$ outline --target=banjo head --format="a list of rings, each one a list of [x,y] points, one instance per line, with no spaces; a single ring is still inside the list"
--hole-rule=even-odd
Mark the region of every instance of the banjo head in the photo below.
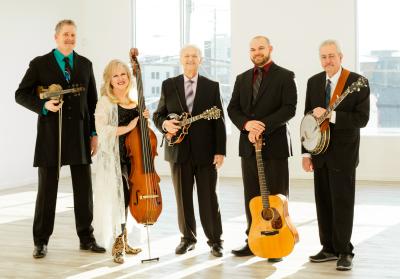
[[[304,148],[311,153],[314,153],[317,148],[319,147],[321,140],[322,134],[321,136],[321,131],[316,119],[311,115],[313,114],[308,114],[303,117],[300,127],[300,136],[301,142]]]

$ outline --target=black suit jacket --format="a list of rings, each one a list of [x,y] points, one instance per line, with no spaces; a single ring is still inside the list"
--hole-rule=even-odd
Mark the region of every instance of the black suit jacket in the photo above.
[[[201,119],[191,124],[188,134],[181,143],[172,146],[165,145],[165,160],[175,163],[183,163],[189,160],[196,164],[212,164],[215,153],[216,154],[226,155],[226,132],[219,88],[219,83],[199,75],[193,107],[191,115],[195,116],[216,105],[221,111],[221,118],[214,120],[209,120]],[[174,113],[179,115],[183,112],[188,112],[185,98],[184,83],[184,79],[183,74],[166,80],[162,83],[162,90],[161,95],[157,109],[153,115],[153,120],[157,128],[164,133],[162,129],[162,124],[169,114]]]
[[[64,96],[64,103],[62,107],[62,146],[61,161],[63,165],[86,164],[91,163],[90,148],[90,139],[91,133],[95,131],[94,114],[95,108],[97,101],[97,94],[94,76],[91,62],[86,58],[74,52],[74,57],[73,70],[70,83],[82,85],[86,89],[78,95],[74,95],[68,94]],[[39,166],[43,167],[52,166],[57,166],[58,162],[58,113],[54,113],[49,111],[47,115],[42,115],[42,109],[46,100],[41,100],[36,93],[37,86],[48,86],[52,84],[60,84],[64,89],[68,88],[68,84],[65,79],[64,75],[55,58],[52,51],[45,55],[34,58],[30,63],[29,67],[19,86],[15,94],[16,102],[38,114],[36,148],[35,146],[34,166]]]
[[[296,85],[294,79],[294,73],[273,63],[265,77],[264,75],[254,106],[252,102],[253,68],[237,76],[232,95],[228,108],[228,114],[235,126],[241,131],[239,145],[239,156],[244,157],[249,157],[254,155],[254,147],[248,139],[248,132],[243,128],[246,122],[252,120],[257,120],[261,121],[265,124],[266,130],[264,135],[265,141],[262,151],[263,159],[281,159],[286,158],[292,155],[292,150],[289,132],[287,127],[287,123],[295,114],[297,99],[297,94]]]
[[[353,169],[357,167],[359,160],[360,128],[364,127],[368,124],[370,102],[369,98],[370,92],[369,86],[362,88],[359,92],[355,92],[347,96],[336,109],[336,119],[335,124],[330,123],[330,140],[328,148],[326,152],[320,155],[312,156],[314,167],[321,167],[326,162],[328,167],[336,169]],[[325,107],[325,97],[326,75],[325,71],[315,75],[308,80],[306,93],[305,114],[317,107]],[[344,87],[344,90],[361,76],[351,71]],[[302,148],[303,153],[306,153],[306,149]]]

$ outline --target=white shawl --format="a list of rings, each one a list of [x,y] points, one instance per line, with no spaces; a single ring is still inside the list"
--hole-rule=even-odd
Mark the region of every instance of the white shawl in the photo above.
[[[121,234],[121,224],[126,223],[123,185],[121,173],[119,146],[119,139],[116,135],[116,131],[118,127],[118,109],[117,104],[111,103],[108,97],[102,96],[98,101],[95,112],[95,120],[96,130],[98,137],[98,150],[96,158],[95,173],[93,192],[94,197],[93,220],[94,233],[98,242],[101,246],[109,248],[115,237]]]

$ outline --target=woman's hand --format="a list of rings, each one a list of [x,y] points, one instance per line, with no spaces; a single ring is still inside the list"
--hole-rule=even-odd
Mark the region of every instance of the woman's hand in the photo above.
[[[139,119],[139,117],[137,117],[132,120],[130,122],[126,127],[128,128],[128,132],[132,131],[136,126]]]
[[[143,111],[143,116],[147,119],[149,119],[150,115],[150,113],[148,109],[146,108],[144,112]]]

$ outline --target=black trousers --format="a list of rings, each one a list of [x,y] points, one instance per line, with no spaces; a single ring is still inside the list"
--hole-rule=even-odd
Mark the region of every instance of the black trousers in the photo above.
[[[33,236],[35,245],[48,244],[49,238],[53,232],[58,188],[57,167],[38,167],[38,174],[39,179],[38,188],[33,226]],[[75,220],[76,230],[81,243],[88,243],[94,240],[92,223],[93,215],[93,200],[91,176],[91,170],[90,165],[71,165],[70,167],[72,180],[74,205]]]
[[[196,165],[190,162],[180,164],[170,163],[171,170],[177,205],[179,228],[184,240],[196,242],[196,225],[193,202],[193,194],[194,182],[196,181],[200,219],[204,232],[208,240],[208,244],[221,243],[222,228],[221,215],[216,191],[217,175],[217,171],[214,165]]]
[[[340,254],[349,254],[353,255],[353,246],[350,241],[352,233],[354,213],[355,189],[355,169],[347,170],[329,169],[326,164],[321,168],[314,169],[314,186],[320,241],[324,251]]]
[[[265,177],[267,186],[271,195],[282,194],[288,197],[289,193],[289,179],[288,160],[286,157],[285,159],[263,160]],[[245,208],[247,223],[246,235],[248,235],[252,220],[251,213],[249,207],[250,200],[255,197],[261,195],[260,192],[257,167],[255,155],[247,158],[241,158],[242,175],[244,188]]]

